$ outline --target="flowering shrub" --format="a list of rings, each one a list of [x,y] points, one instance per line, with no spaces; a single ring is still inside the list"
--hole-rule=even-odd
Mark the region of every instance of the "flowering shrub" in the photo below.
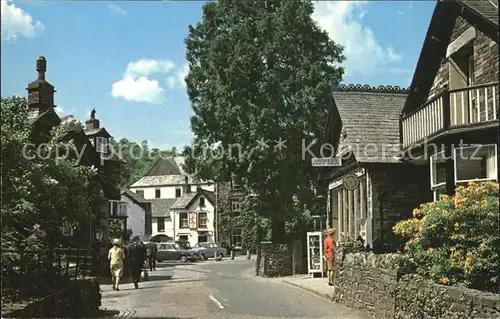
[[[499,198],[499,184],[492,182],[472,182],[465,186],[457,187],[455,196],[451,197],[442,194],[438,201],[423,204],[414,210],[412,219],[402,221],[396,224],[393,231],[407,239],[405,250],[417,264],[417,272],[442,284],[464,286],[476,289],[498,292],[500,285],[499,271],[500,263],[499,253],[500,241]]]

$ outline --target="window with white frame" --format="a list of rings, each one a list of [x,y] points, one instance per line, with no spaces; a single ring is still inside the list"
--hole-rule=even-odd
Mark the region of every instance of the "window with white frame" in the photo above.
[[[96,137],[96,143],[95,147],[97,152],[105,154],[108,153],[108,142],[107,138],[103,137]]]
[[[183,213],[179,213],[179,228],[189,228],[188,219],[188,213],[186,212],[181,212]]]
[[[232,235],[232,244],[236,247],[241,247],[242,241],[242,232],[241,227],[234,227]]]
[[[481,181],[492,180],[497,180],[497,144],[491,144],[489,145],[474,145],[459,147],[454,149],[454,159],[455,183],[464,183],[477,180]]]
[[[198,215],[198,226],[201,228],[206,228],[208,225],[208,217],[207,212],[199,212]]]
[[[430,156],[430,166],[431,188],[434,189],[446,185],[446,161],[445,152],[441,151]]]
[[[110,216],[126,216],[127,214],[127,204],[128,203],[115,200],[111,200],[109,201],[110,205]]]

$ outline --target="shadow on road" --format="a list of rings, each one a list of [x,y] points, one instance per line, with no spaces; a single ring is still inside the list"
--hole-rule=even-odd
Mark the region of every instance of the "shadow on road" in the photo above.
[[[156,269],[160,268],[177,267],[183,267],[196,265],[196,262],[180,263],[182,262],[165,262],[167,263],[161,262],[163,263],[157,263],[156,265]]]
[[[160,281],[167,280],[171,280],[173,276],[171,275],[149,275],[148,278],[149,279],[145,282]]]

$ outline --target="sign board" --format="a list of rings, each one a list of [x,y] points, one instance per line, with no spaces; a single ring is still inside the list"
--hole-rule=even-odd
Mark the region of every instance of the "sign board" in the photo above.
[[[194,229],[198,228],[197,227],[197,213],[195,212],[190,212],[189,215],[189,228]]]
[[[312,166],[315,167],[336,167],[341,166],[341,159],[336,157],[332,157],[328,158],[312,158]]]
[[[354,174],[345,174],[343,178],[343,183],[344,187],[348,190],[354,190],[358,188],[360,181],[359,183],[359,178]]]

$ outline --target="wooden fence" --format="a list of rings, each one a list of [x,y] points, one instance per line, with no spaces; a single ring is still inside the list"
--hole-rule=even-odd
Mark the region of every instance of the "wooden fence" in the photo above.
[[[2,250],[2,298],[14,300],[42,296],[57,290],[70,280],[90,276],[95,259],[98,258],[90,248],[57,248],[49,250],[38,250],[27,248],[12,250]]]

